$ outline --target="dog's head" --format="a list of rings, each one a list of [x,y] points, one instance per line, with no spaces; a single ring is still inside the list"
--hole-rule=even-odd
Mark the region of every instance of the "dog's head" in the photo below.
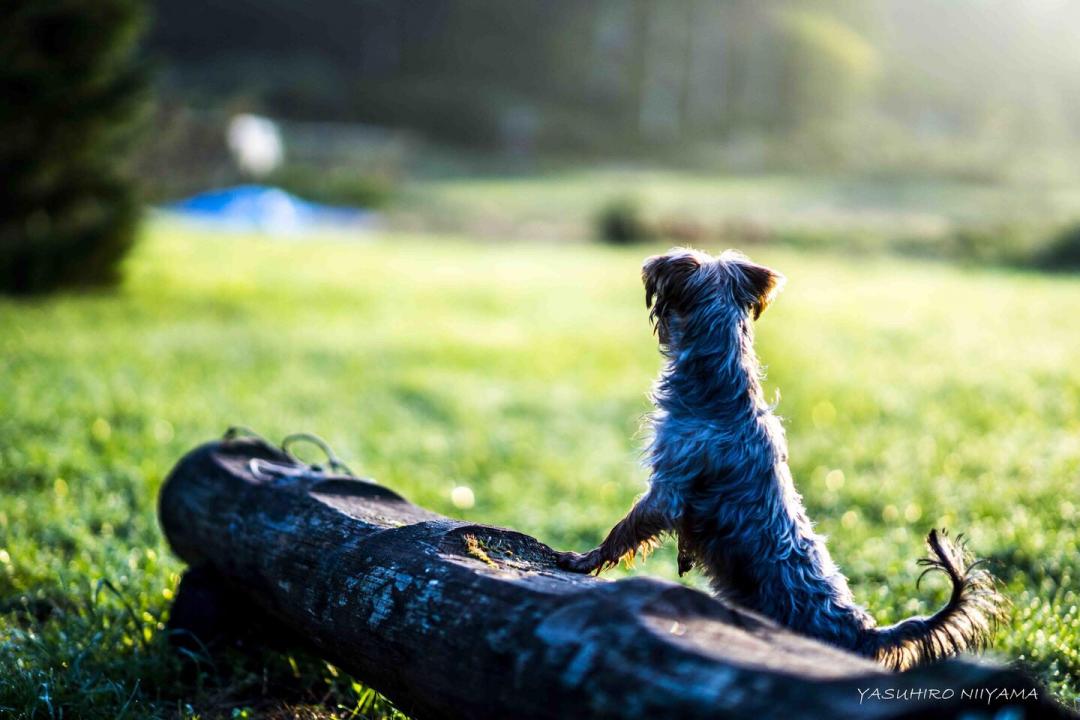
[[[693,313],[707,304],[714,305],[718,303],[731,308],[735,317],[752,317],[755,321],[775,297],[782,287],[785,279],[781,274],[755,263],[738,251],[729,250],[716,257],[700,251],[686,248],[673,248],[666,253],[647,258],[643,264],[642,275],[646,293],[646,304],[661,343],[670,346],[672,329],[681,324]]]

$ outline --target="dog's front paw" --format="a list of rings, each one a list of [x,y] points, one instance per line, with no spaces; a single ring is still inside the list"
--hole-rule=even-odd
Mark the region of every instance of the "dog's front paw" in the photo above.
[[[556,552],[556,565],[560,568],[571,572],[582,573],[588,573],[600,570],[603,562],[597,549],[587,553],[567,552]]]

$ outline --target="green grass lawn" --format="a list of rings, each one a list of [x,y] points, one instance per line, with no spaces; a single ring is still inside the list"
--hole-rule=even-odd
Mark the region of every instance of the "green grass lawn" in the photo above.
[[[128,281],[119,293],[0,304],[0,716],[115,718],[194,716],[380,716],[391,711],[368,690],[316,659],[275,655],[233,658],[186,679],[165,644],[163,624],[183,566],[168,551],[155,520],[155,497],[164,476],[184,451],[235,424],[250,425],[273,439],[299,429],[321,434],[351,465],[423,505],[453,516],[514,527],[557,547],[583,549],[596,542],[645,487],[638,456],[647,389],[659,365],[638,277],[640,259],[657,248],[477,244],[392,235],[364,244],[280,241],[204,234],[153,222],[129,268]],[[788,289],[759,322],[759,350],[769,369],[769,393],[781,389],[796,482],[858,596],[882,623],[931,609],[946,597],[940,578],[915,588],[923,536],[933,525],[963,531],[1006,583],[1014,614],[994,645],[1002,659],[1023,659],[1065,700],[1080,693],[1080,552],[1076,531],[1080,508],[1080,280],[890,260],[765,250],[755,256],[788,274]],[[632,571],[674,577],[670,547]],[[458,485],[473,489],[475,507],[455,508],[450,491]]]

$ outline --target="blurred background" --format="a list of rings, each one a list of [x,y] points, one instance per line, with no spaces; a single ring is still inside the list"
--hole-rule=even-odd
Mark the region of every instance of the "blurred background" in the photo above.
[[[240,423],[276,439],[299,429],[322,434],[349,463],[440,513],[517,528],[559,548],[584,549],[597,541],[646,486],[639,458],[647,389],[659,366],[638,277],[641,258],[675,244],[741,249],[789,276],[788,289],[758,323],[759,348],[788,429],[795,479],[858,597],[882,623],[931,608],[946,597],[941,583],[914,590],[923,536],[934,525],[964,532],[1005,584],[1015,609],[993,650],[1033,671],[1066,703],[1080,694],[1080,600],[1077,596],[1080,441],[1080,5],[1076,0],[264,0],[260,1],[14,0],[0,10],[0,372],[0,712],[22,717],[392,717],[397,712],[359,679],[300,654],[199,658],[196,676],[183,675],[163,631],[181,570],[156,527],[154,500],[165,474],[186,449]],[[673,552],[666,549],[632,571],[675,578]]]
[[[881,243],[912,252],[1011,263],[1077,264],[1076,245],[1056,236],[1080,211],[1076,138],[1080,122],[1080,5],[1062,0],[730,2],[484,2],[480,0],[413,2],[276,1],[257,4],[158,2],[142,53],[160,67],[151,133],[137,161],[142,190],[151,203],[173,200],[213,187],[257,180],[315,201],[381,210],[387,227],[473,234],[486,238],[562,240],[645,232],[703,241],[725,233],[836,245],[822,233],[845,234],[847,244]],[[257,113],[276,149],[265,159],[251,159],[231,124]],[[486,177],[518,181],[490,188],[476,182]]]
[[[312,225],[463,234],[490,240],[634,239],[636,233],[692,241],[718,238],[904,252],[991,263],[1061,268],[1080,265],[1072,224],[1080,212],[1076,135],[1080,126],[1080,50],[1075,42],[1080,6],[1067,0],[824,0],[789,2],[603,0],[505,3],[468,0],[228,3],[130,0],[81,9],[78,3],[22,2],[7,43],[9,112],[4,144],[18,197],[10,201],[21,231],[6,225],[5,237],[71,226],[80,191],[100,215],[130,215],[102,188],[90,189],[84,175],[109,175],[131,186],[132,202],[222,222],[271,225],[278,232]],[[63,180],[59,162],[72,166],[72,144],[87,158]],[[200,195],[241,185],[244,191]],[[324,205],[355,210],[327,214]]]

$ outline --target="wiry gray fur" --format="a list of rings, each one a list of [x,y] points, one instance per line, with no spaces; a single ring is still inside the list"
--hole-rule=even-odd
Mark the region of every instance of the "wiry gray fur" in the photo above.
[[[920,562],[949,576],[954,588],[949,603],[932,617],[915,617],[882,629],[855,601],[845,578],[830,557],[824,538],[815,532],[791,478],[783,426],[762,394],[760,366],[753,347],[753,319],[760,315],[784,282],[780,275],[731,250],[715,258],[697,251],[678,248],[647,260],[643,269],[647,301],[667,362],[654,388],[653,433],[647,456],[652,473],[649,490],[597,549],[585,554],[563,553],[561,565],[578,571],[602,570],[666,532],[678,533],[680,573],[697,564],[707,572],[718,595],[759,612],[792,629],[873,658],[896,670],[985,645],[1005,605],[989,574],[969,564],[961,546],[933,530],[927,540],[933,557]]]

